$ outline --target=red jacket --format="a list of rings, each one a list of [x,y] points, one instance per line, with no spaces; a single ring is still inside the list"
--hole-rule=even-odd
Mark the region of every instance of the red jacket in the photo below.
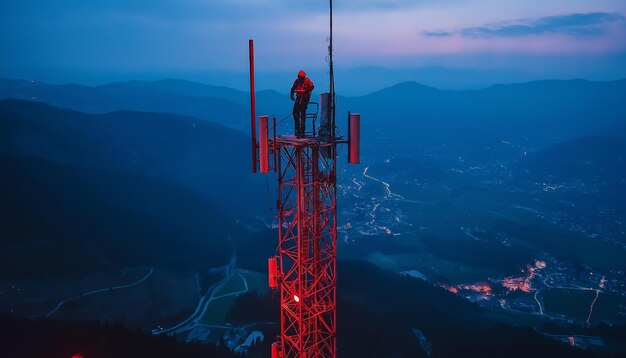
[[[300,101],[304,101],[308,102],[310,99],[311,93],[314,88],[313,82],[306,76],[303,81],[299,77],[294,82],[291,88],[290,96],[292,100],[295,92],[298,100]]]

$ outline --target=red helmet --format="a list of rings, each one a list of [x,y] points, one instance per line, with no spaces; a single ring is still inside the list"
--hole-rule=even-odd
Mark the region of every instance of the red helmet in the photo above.
[[[305,71],[301,70],[298,73],[298,77],[300,78],[304,78],[306,75]]]

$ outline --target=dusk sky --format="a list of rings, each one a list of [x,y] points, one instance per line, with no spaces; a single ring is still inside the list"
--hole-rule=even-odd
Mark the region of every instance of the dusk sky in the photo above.
[[[139,1],[135,0],[24,0],[20,1],[3,1],[0,5],[0,77],[40,80],[56,83],[72,82],[98,84],[120,80],[178,78],[245,89],[247,65],[247,39],[254,38],[256,47],[256,64],[260,75],[259,87],[278,89],[302,67],[317,77],[325,76],[328,27],[328,1],[231,0],[226,1],[174,0]],[[432,0],[419,1],[399,0],[371,0],[367,1],[335,1],[335,60],[339,81],[343,70],[348,76],[366,76],[373,66],[390,72],[388,77],[392,82],[397,76],[428,83],[428,68],[438,68],[441,75],[433,76],[428,84],[451,88],[462,87],[462,78],[455,84],[455,74],[440,69],[471,69],[474,76],[486,76],[496,82],[518,81],[547,78],[585,78],[595,80],[612,80],[626,77],[626,2],[622,0]]]

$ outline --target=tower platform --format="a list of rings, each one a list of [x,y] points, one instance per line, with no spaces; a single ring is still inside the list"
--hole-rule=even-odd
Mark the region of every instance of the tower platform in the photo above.
[[[316,147],[331,146],[343,143],[347,143],[347,141],[342,137],[317,136],[309,135],[302,137],[297,137],[291,134],[285,134],[283,135],[278,135],[277,137],[269,139],[269,145],[271,148],[274,144],[277,147]]]

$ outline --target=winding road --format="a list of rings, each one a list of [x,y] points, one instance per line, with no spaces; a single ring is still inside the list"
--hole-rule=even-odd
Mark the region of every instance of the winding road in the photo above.
[[[367,174],[368,170],[369,170],[369,166],[364,169],[362,175],[365,177],[371,180],[376,181],[380,183],[384,186],[386,195],[385,196],[386,199],[391,199],[391,198],[395,199],[404,200],[406,199],[402,196],[398,194],[393,193],[390,189],[390,184],[380,179],[371,176]]]
[[[45,317],[48,317],[56,313],[65,303],[83,298],[92,295],[105,292],[133,287],[138,285],[142,283],[148,279],[152,275],[154,271],[154,267],[151,267],[149,272],[144,277],[139,280],[135,282],[130,284],[111,287],[94,290],[69,299],[64,300],[58,303],[55,308],[46,314]]]
[[[588,324],[590,324],[593,312],[593,309],[596,302],[599,296],[600,292],[600,290],[596,289],[596,293],[595,297],[591,303],[589,313],[586,322]]]
[[[195,311],[187,318],[183,321],[169,328],[158,331],[153,329],[153,334],[158,335],[166,333],[167,334],[172,333],[176,334],[193,329],[198,326],[210,326],[198,323],[203,317],[208,309],[210,304],[215,300],[228,296],[239,295],[243,293],[248,292],[249,288],[247,281],[236,269],[236,257],[233,257],[228,265],[221,268],[226,274],[225,278],[210,287],[205,295],[201,298]],[[220,295],[217,294],[227,282],[236,275],[238,275],[244,282],[245,289]]]
[[[539,309],[539,314],[544,316],[543,307],[541,303],[538,299],[538,295],[541,290],[536,290],[534,296],[534,298],[538,305]]]

